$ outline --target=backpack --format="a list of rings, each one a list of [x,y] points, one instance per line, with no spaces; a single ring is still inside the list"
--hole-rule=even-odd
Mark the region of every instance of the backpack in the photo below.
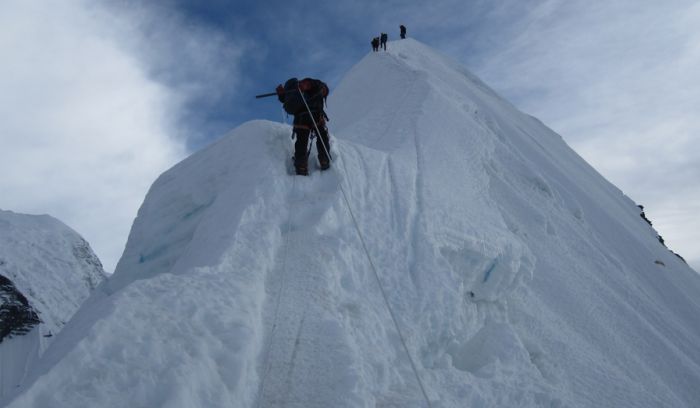
[[[306,113],[306,107],[304,102],[304,98],[309,107],[312,112],[318,112],[323,111],[324,103],[324,99],[328,92],[327,87],[322,81],[306,78],[300,82],[306,83],[308,89],[303,92],[303,100],[302,93],[299,92],[300,81],[296,78],[290,78],[284,85],[285,92],[284,95],[283,108],[288,114],[295,115]]]
[[[301,113],[306,110],[303,100],[299,91],[298,78],[291,78],[285,82],[284,87],[285,92],[284,95],[283,107],[285,111],[289,114],[294,115]]]

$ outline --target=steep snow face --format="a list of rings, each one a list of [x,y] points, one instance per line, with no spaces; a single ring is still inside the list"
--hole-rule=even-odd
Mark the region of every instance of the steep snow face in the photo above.
[[[290,128],[269,122],[250,122],[166,172],[153,184],[134,224],[127,247],[115,273],[71,320],[10,407],[136,406],[387,407],[541,406],[690,407],[700,399],[700,335],[699,276],[661,245],[633,202],[598,174],[539,121],[519,112],[461,67],[412,39],[389,43],[389,51],[369,54],[350,72],[329,99],[333,170],[302,177],[289,176]]]
[[[105,277],[101,264],[84,239],[64,224],[49,216],[26,215],[0,210],[0,324],[2,328],[0,340],[0,354],[2,393],[17,386],[24,375],[28,365],[42,352],[91,292]]]
[[[105,278],[101,263],[88,244],[80,235],[58,220],[47,215],[27,215],[0,210],[0,274],[9,280],[38,313],[43,326],[42,333],[47,334],[58,332],[88,296]]]

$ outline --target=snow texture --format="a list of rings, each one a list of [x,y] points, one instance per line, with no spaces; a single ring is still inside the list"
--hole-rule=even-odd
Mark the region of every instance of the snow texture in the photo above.
[[[328,100],[334,162],[330,172],[313,168],[310,177],[289,176],[290,127],[265,121],[251,121],[167,171],[153,184],[141,208],[114,276],[96,291],[57,338],[9,407],[427,407],[372,270],[373,263],[432,407],[695,407],[700,399],[700,276],[661,245],[632,200],[603,178],[542,123],[518,111],[462,67],[412,39],[388,43],[389,51],[369,54],[351,70]]]
[[[0,210],[0,295],[3,336],[0,340],[0,394],[4,395],[19,384],[31,364],[47,347],[51,341],[89,295],[106,277],[99,260],[90,248],[87,242],[74,231],[56,219],[46,215],[41,216],[20,214]]]

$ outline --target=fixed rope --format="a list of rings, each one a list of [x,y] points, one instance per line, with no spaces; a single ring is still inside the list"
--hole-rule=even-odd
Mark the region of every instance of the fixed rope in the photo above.
[[[362,247],[369,262],[372,271],[383,298],[384,302],[394,324],[400,340],[407,356],[416,379],[422,394],[427,404],[428,408],[433,408],[429,399],[413,358],[409,350],[395,314],[392,309],[387,297],[386,292],[382,284],[377,270],[371,257],[355,216],[344,188],[343,188],[340,177],[338,180],[338,185],[360,240]],[[303,101],[312,121],[323,148],[327,156],[332,163],[333,160],[322,137],[316,122],[304,96],[303,92],[299,89]],[[349,179],[346,171],[346,179]]]
[[[276,296],[272,330],[269,335],[269,341],[266,348],[263,366],[264,369],[263,374],[258,392],[258,397],[256,407],[260,407],[263,399],[266,380],[271,367],[269,359],[271,350],[277,327],[282,294],[285,288],[287,275],[286,268],[291,227],[291,222],[293,211],[293,201],[290,205],[286,228],[286,234],[282,262],[282,273],[280,287]],[[291,190],[293,195],[295,189],[296,181],[296,177],[294,177]]]

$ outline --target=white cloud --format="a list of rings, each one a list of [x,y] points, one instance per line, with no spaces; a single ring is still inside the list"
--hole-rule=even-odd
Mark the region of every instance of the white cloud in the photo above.
[[[172,131],[179,137],[187,140],[189,145],[198,145],[221,135],[211,133],[221,129],[212,117],[224,110],[221,106],[230,102],[231,94],[240,86],[242,57],[254,58],[261,49],[244,34],[230,32],[185,14],[173,5],[167,6],[157,2],[114,2],[104,1],[104,9],[112,19],[109,29],[113,36],[119,39],[119,44],[126,52],[139,60],[149,76],[166,86],[171,92],[171,105],[176,105],[176,109],[169,109],[174,116],[170,118],[177,125]]]
[[[60,6],[20,0],[3,2],[0,25],[0,122],[0,208],[27,213],[50,213],[73,227],[89,241],[108,270],[112,270],[123,249],[131,223],[148,188],[156,176],[184,155],[183,143],[171,138],[172,111],[178,107],[170,101],[181,101],[181,96],[147,77],[141,64],[121,46],[119,36],[128,36],[134,33],[114,31],[115,19],[101,9],[78,2],[62,2]]]
[[[646,207],[647,213],[670,248],[697,264],[700,259],[700,216],[700,150],[697,145],[700,134],[700,89],[696,86],[700,81],[700,5],[690,1],[680,2],[621,1],[595,3],[580,1],[551,0],[542,3],[520,18],[528,23],[519,25],[522,29],[482,58],[483,64],[475,70],[490,84],[510,98],[523,110],[539,118],[565,137],[572,147],[605,176],[632,198]]]

